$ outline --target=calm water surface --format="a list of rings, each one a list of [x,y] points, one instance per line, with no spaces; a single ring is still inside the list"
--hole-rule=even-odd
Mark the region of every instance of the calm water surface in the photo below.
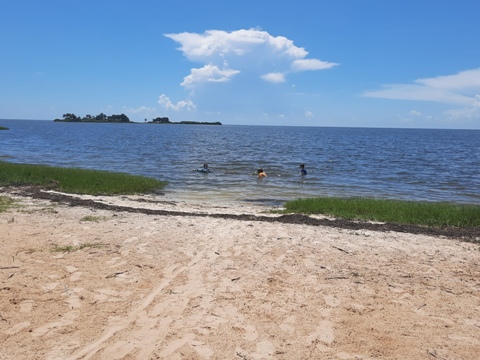
[[[168,181],[166,196],[175,199],[189,199],[223,201],[241,201],[280,204],[287,200],[309,196],[357,196],[480,204],[480,130],[434,130],[400,129],[297,127],[169,125],[129,124],[56,123],[52,121],[0,120],[0,125],[8,127],[9,131],[0,131],[0,159],[12,162],[119,171],[148,176]],[[213,172],[205,175],[191,170],[208,163]],[[252,174],[261,166],[268,174],[268,178],[258,179]],[[305,163],[309,175],[302,177],[299,173],[299,163]]]

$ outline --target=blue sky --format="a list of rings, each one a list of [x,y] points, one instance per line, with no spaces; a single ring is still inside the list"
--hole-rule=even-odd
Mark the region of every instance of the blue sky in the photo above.
[[[273,1],[181,0],[1,0],[0,8],[0,119],[55,119],[68,112],[78,115],[125,114],[134,121],[150,120],[158,116],[167,116],[173,121],[219,121],[226,124],[480,129],[480,0],[321,0]]]

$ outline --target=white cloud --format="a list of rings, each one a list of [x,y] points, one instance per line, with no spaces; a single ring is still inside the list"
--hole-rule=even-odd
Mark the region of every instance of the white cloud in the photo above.
[[[326,62],[316,59],[300,59],[298,60],[293,61],[292,66],[292,70],[295,71],[320,70],[329,69],[339,64]]]
[[[236,31],[228,32],[220,30],[207,30],[203,34],[191,33],[186,32],[177,34],[165,34],[165,36],[181,44],[180,49],[187,58],[193,61],[206,62],[210,61],[216,57],[220,57],[224,59],[237,56],[245,56],[254,52],[260,47],[274,54],[281,55],[293,58],[304,58],[308,53],[304,48],[300,48],[295,46],[292,41],[282,36],[275,37],[271,36],[268,32],[255,29],[242,29]]]
[[[480,89],[480,67],[479,69],[467,70],[454,75],[440,76],[435,78],[425,79],[421,79],[417,80],[418,83],[429,87],[436,88],[441,88],[449,90],[453,90],[456,89],[462,91],[468,89]]]
[[[271,73],[263,75],[262,74],[261,78],[268,82],[275,83],[281,83],[286,81],[285,79],[285,75],[282,73]]]
[[[156,113],[156,109],[154,108],[150,108],[145,106],[141,106],[137,108],[130,108],[124,107],[124,111],[128,113],[135,114],[154,114]]]
[[[480,68],[461,72],[457,74],[423,79],[415,80],[413,84],[391,84],[383,86],[382,90],[364,92],[364,96],[369,97],[390,99],[405,100],[428,101],[454,104],[466,106],[475,106],[478,101],[476,96],[480,90]]]
[[[125,106],[124,105],[123,110],[124,112],[135,117],[149,118],[156,117],[157,115],[157,109],[152,107],[141,106],[136,108],[129,108]]]
[[[410,114],[416,116],[420,116],[422,113],[416,110],[412,110],[411,109]]]
[[[191,74],[185,77],[181,85],[187,87],[193,87],[196,83],[213,82],[225,82],[229,81],[232,77],[241,71],[229,69],[226,63],[224,67],[225,68],[221,69],[214,65],[206,65],[201,68],[195,68],[191,69]]]
[[[449,110],[445,112],[444,113],[446,120],[452,122],[457,122],[461,120],[473,121],[477,121],[480,120],[480,107],[476,106],[478,107],[472,107],[453,109]]]
[[[178,111],[184,109],[189,110],[193,110],[197,107],[196,106],[192,101],[188,100],[184,100],[180,101],[175,104],[171,101],[169,97],[164,94],[161,94],[157,102],[159,104],[167,110],[171,110]]]
[[[208,30],[202,34],[185,32],[176,34],[164,34],[169,38],[180,44],[179,49],[187,59],[204,64],[203,68],[191,69],[191,74],[185,77],[181,85],[190,87],[203,82],[218,82],[227,81],[242,71],[255,74],[266,81],[275,82],[283,82],[287,73],[291,71],[322,70],[330,68],[338,64],[321,61],[316,59],[306,59],[308,52],[302,47],[295,46],[292,40],[282,36],[272,36],[268,32],[257,29],[243,29],[230,32],[219,30]],[[232,70],[227,64],[231,64],[237,70]]]
[[[307,110],[305,113],[305,117],[308,118],[312,118],[314,116],[313,112]]]

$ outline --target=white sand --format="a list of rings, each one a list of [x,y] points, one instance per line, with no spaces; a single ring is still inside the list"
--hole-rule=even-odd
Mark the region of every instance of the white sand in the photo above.
[[[419,235],[344,230],[326,227],[232,220],[208,217],[146,215],[66,206],[28,198],[19,198],[25,206],[0,214],[0,359],[386,359],[479,359],[480,347],[480,248],[474,244]],[[200,203],[143,203],[119,197],[103,199],[111,204],[210,213],[258,213],[264,209],[253,206],[215,205]],[[55,246],[73,248],[54,251]]]

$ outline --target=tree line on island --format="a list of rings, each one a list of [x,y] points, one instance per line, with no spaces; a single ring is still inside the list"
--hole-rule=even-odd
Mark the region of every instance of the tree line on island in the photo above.
[[[117,115],[113,114],[108,116],[102,113],[96,116],[88,115],[83,117],[79,117],[72,113],[63,114],[63,119],[54,119],[54,122],[82,122],[105,123],[134,123],[124,114]],[[175,124],[198,125],[222,125],[222,122],[205,122],[189,121],[171,122],[168,117],[158,117],[148,122],[146,118],[144,123],[151,124]]]

